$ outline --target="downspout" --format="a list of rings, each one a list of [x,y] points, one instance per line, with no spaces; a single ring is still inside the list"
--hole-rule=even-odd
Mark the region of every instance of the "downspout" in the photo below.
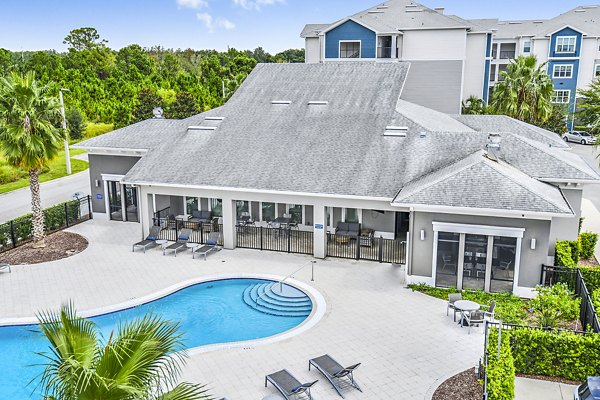
[[[407,261],[407,275],[412,275],[412,260],[413,254],[414,220],[414,207],[409,207],[409,239],[407,244],[408,248]]]

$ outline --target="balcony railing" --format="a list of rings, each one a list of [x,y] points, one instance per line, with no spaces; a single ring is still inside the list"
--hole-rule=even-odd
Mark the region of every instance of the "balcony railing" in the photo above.
[[[377,50],[377,58],[392,58],[392,48],[390,47],[378,47]]]
[[[511,59],[515,58],[516,51],[515,53],[514,49],[513,51],[500,51],[500,59]]]

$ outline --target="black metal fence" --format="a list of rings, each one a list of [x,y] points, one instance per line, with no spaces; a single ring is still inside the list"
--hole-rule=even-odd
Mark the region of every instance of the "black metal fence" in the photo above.
[[[189,238],[189,242],[203,244],[208,240],[209,236],[212,232],[217,232],[221,233],[218,238],[218,244],[222,246],[223,244],[223,225],[216,222],[217,221],[204,223],[188,221],[174,220],[170,220],[166,218],[157,219],[153,218],[153,224],[162,228],[159,237],[159,239],[171,241],[176,241],[182,229],[187,229],[191,230],[191,234]]]
[[[354,238],[344,235],[336,235],[328,232],[327,239],[327,256],[341,258],[376,261],[389,263],[402,264],[406,264],[406,242],[398,240],[386,239],[382,237],[377,238],[365,237]]]
[[[571,268],[556,266],[550,266],[542,265],[541,282],[543,286],[550,286],[557,283],[566,283],[570,289],[581,299],[580,318],[584,331],[590,327],[595,333],[600,333],[600,324],[596,310],[591,299],[591,295],[586,285],[580,270],[577,268]]]
[[[283,228],[264,227],[248,225],[236,225],[237,241],[237,247],[244,248],[302,254],[314,254],[314,235],[312,231],[302,231],[297,229]]]
[[[170,207],[167,207],[154,213],[154,219],[157,220],[167,219],[169,217],[170,213]]]
[[[51,233],[88,220],[93,218],[92,214],[90,196],[69,201],[44,209],[44,213],[45,229],[46,233]],[[33,230],[32,215],[28,214],[4,223],[0,225],[0,253],[14,248],[31,241],[33,238]]]

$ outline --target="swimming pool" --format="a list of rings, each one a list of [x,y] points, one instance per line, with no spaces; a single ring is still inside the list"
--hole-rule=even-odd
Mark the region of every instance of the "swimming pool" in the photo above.
[[[127,321],[151,312],[166,319],[179,322],[181,330],[184,334],[186,348],[192,348],[206,345],[254,340],[276,335],[289,330],[301,324],[312,311],[312,302],[305,293],[289,285],[280,286],[272,281],[259,279],[222,279],[189,286],[167,296],[133,308],[91,318],[97,325],[105,337],[115,328],[119,321]],[[0,327],[0,399],[20,400],[40,397],[34,392],[35,384],[29,384],[44,368],[34,365],[43,362],[43,358],[34,353],[48,350],[48,342],[40,333],[32,332],[37,326],[30,325]]]

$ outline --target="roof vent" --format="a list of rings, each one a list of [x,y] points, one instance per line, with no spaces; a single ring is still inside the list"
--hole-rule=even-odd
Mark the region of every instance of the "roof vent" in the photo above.
[[[498,161],[499,157],[499,152],[501,149],[501,135],[498,133],[490,133],[488,136],[486,147],[488,159],[489,158],[494,161]]]
[[[188,131],[214,131],[218,128],[215,126],[189,126],[188,129]]]
[[[329,102],[327,101],[310,101],[309,100],[308,105],[328,105]]]
[[[545,21],[537,20],[532,22],[535,24],[540,24],[544,22]]]
[[[390,7],[384,4],[382,5],[377,6],[377,9],[387,9]]]
[[[275,100],[271,101],[271,104],[276,105],[287,105],[291,104],[291,101],[287,100]]]
[[[385,12],[382,10],[377,9],[375,10],[370,10],[369,9],[368,14],[381,14]]]
[[[440,14],[444,14],[445,8],[443,7],[435,7],[434,10],[435,11]]]
[[[520,21],[510,21],[509,24],[513,25],[522,24],[522,22]]]
[[[408,127],[404,126],[387,126],[384,132],[384,136],[406,137],[408,131]]]
[[[209,116],[204,118],[206,119],[204,120],[209,121],[223,121],[224,119],[224,117],[212,116],[213,117]]]
[[[421,12],[424,10],[422,9],[414,9],[410,8],[412,9],[406,9],[407,14],[409,12]]]
[[[419,137],[421,138],[425,138],[427,136],[427,132],[426,131],[422,131],[419,133]]]
[[[582,13],[587,11],[584,9],[577,9],[575,10],[574,11],[574,12],[578,13]]]
[[[162,119],[164,113],[162,108],[161,107],[157,107],[152,110],[155,119]]]

